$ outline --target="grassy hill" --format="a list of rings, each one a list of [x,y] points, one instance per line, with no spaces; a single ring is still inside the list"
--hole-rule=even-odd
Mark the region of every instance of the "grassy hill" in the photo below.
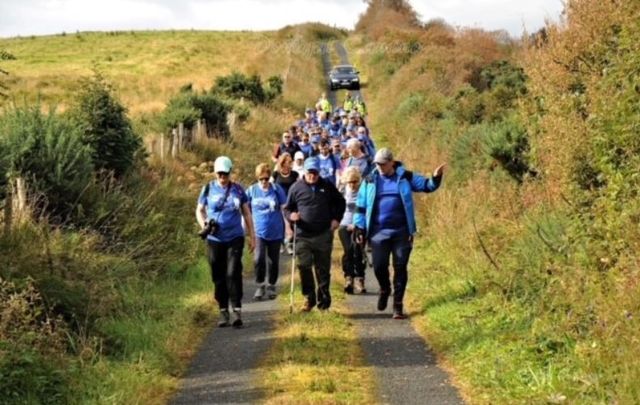
[[[76,100],[82,81],[96,69],[115,88],[114,95],[121,102],[141,138],[158,129],[155,120],[183,85],[190,83],[198,90],[209,90],[217,77],[236,71],[249,75],[280,75],[284,80],[284,94],[269,105],[250,105],[249,120],[234,127],[231,143],[212,139],[194,150],[183,152],[178,159],[161,162],[154,156],[136,166],[125,178],[101,181],[98,176],[83,193],[92,207],[74,207],[73,218],[82,218],[82,222],[49,223],[46,217],[32,218],[0,236],[0,296],[3,302],[0,324],[0,403],[26,402],[31,403],[163,403],[175,388],[180,374],[197,344],[212,323],[211,288],[207,267],[200,254],[201,243],[195,236],[193,213],[197,190],[210,176],[196,169],[199,164],[224,153],[236,160],[235,178],[245,184],[253,179],[253,169],[259,161],[268,161],[271,145],[280,139],[280,133],[321,93],[322,75],[320,59],[313,57],[322,38],[343,33],[314,23],[303,26],[287,27],[277,32],[139,32],[85,33],[0,40],[0,47],[16,59],[2,61],[2,68],[11,74],[2,80],[10,89],[11,99],[5,101],[1,119],[15,115],[11,100],[15,100],[19,110],[40,100],[43,111],[50,104],[66,111]],[[5,182],[0,182],[3,199]]]

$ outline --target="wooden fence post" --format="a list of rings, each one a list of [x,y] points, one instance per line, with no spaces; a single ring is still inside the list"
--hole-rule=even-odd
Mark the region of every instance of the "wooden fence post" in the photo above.
[[[12,193],[12,185],[10,182],[7,186],[7,192],[5,197],[4,214],[4,227],[5,235],[9,235],[11,231],[12,225],[12,204],[13,200]]]
[[[174,128],[172,131],[172,135],[171,154],[172,158],[176,158],[178,153],[178,133],[177,129]]]
[[[160,157],[161,161],[164,161],[164,156],[165,150],[164,141],[165,137],[163,133],[160,133],[159,136],[160,140],[159,138]]]
[[[178,152],[179,154],[182,150],[184,146],[185,136],[185,130],[184,125],[183,123],[179,123],[178,128]]]

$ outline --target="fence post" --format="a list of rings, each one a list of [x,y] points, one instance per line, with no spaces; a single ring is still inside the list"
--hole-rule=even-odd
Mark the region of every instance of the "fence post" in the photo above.
[[[165,137],[163,133],[160,133],[159,136],[160,157],[161,161],[164,161],[164,155],[165,151],[164,140]]]
[[[12,225],[12,204],[13,200],[12,185],[10,182],[7,186],[7,192],[5,197],[4,214],[4,227],[5,235],[9,235],[11,231]]]
[[[183,123],[179,123],[178,128],[178,152],[179,154],[182,150],[184,146],[185,136],[185,130],[184,125]]]
[[[172,137],[171,154],[172,158],[176,158],[178,153],[178,133],[177,129],[174,128],[172,131]]]

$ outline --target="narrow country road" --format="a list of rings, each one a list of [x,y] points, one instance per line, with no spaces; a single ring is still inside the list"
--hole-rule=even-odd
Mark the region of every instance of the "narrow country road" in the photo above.
[[[366,279],[367,294],[347,296],[348,316],[353,321],[365,356],[365,363],[372,366],[375,371],[377,389],[381,396],[377,402],[383,404],[457,405],[463,403],[455,388],[449,383],[447,374],[438,367],[435,356],[415,330],[409,320],[400,321],[391,319],[391,311],[377,312],[376,307],[378,287],[370,267]],[[266,355],[274,340],[274,314],[278,309],[276,300],[252,301],[254,285],[250,278],[253,272],[249,269],[245,269],[243,309],[244,328],[238,330],[231,328],[212,328],[193,360],[181,383],[180,389],[169,404],[175,405],[198,404],[245,404],[258,403],[266,398],[256,384],[259,363]],[[332,67],[328,45],[325,43],[320,47],[325,74]],[[335,49],[342,63],[348,63],[347,53],[342,43],[336,42]],[[289,257],[285,255],[281,259],[281,275],[285,275],[290,264]],[[330,91],[327,84],[327,95],[332,104],[336,106],[336,91]],[[353,91],[353,96],[364,97],[359,91]]]
[[[374,366],[378,390],[381,394],[380,403],[388,404],[443,405],[464,403],[455,388],[451,385],[445,372],[438,367],[435,356],[423,339],[417,333],[409,320],[398,321],[391,318],[391,308],[384,312],[377,311],[377,293],[380,289],[370,266],[367,270],[366,285],[368,293],[364,295],[355,295],[347,297],[347,303],[351,312],[350,316],[354,322],[367,365]],[[336,41],[335,49],[342,64],[349,64],[348,54],[342,43]],[[352,96],[365,99],[360,91],[351,91]],[[329,59],[329,54],[323,51],[323,57]]]
[[[173,405],[202,404],[250,404],[259,402],[263,397],[263,393],[257,388],[254,380],[258,371],[258,362],[265,356],[273,341],[272,332],[274,327],[273,316],[277,308],[276,300],[251,301],[255,290],[253,281],[249,278],[253,271],[245,268],[243,308],[243,319],[245,326],[240,329],[214,327],[200,347],[182,381],[180,390],[169,403]],[[281,261],[281,271],[284,271],[289,260],[284,257]]]

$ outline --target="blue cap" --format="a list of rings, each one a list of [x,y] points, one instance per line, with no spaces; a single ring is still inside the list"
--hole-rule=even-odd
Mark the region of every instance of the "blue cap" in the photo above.
[[[314,171],[319,172],[320,170],[320,163],[317,157],[310,157],[305,160],[304,165],[304,170],[307,171]]]

